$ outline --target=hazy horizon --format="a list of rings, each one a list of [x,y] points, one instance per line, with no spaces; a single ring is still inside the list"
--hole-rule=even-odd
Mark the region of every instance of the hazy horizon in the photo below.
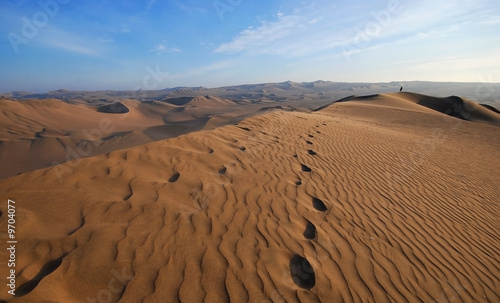
[[[420,80],[398,81],[396,80],[384,82],[357,82],[335,81],[319,79],[312,81],[294,81],[290,80],[267,82],[258,82],[252,83],[248,82],[244,83],[238,83],[231,85],[222,85],[214,86],[194,85],[192,86],[182,85],[170,87],[159,87],[155,89],[151,89],[148,91],[174,90],[184,88],[194,88],[215,89],[229,87],[248,86],[270,84],[277,84],[289,82],[301,84],[320,82],[340,83],[351,84],[393,84],[402,85],[410,83],[440,84],[457,84],[461,83],[466,84],[476,84],[495,85],[499,85],[500,82],[483,82],[453,81],[430,81]],[[40,94],[53,92],[61,90],[68,91],[97,92],[102,91],[136,91],[132,89],[81,89],[71,89],[60,87],[59,88],[48,90],[30,91],[26,90],[0,91],[0,94],[7,94],[15,92],[20,92]],[[149,89],[137,88],[140,90],[147,90]]]
[[[4,8],[0,13],[0,28],[2,32],[0,65],[4,71],[0,77],[0,92],[22,91],[45,92],[59,89],[78,90],[154,90],[180,86],[194,86],[216,87],[255,83],[282,82],[288,80],[296,82],[310,82],[320,79],[333,82],[378,83],[397,81],[469,82],[500,82],[500,60],[497,55],[500,50],[500,42],[496,37],[500,27],[497,17],[500,12],[500,4],[489,0],[437,3],[425,0],[416,3],[404,0],[378,1],[350,1],[305,3],[301,1],[273,1],[263,4],[243,0],[235,1],[218,0],[201,3],[194,1],[156,1],[119,3],[90,1],[84,3],[66,0],[44,0],[34,3],[15,1],[4,4]]]

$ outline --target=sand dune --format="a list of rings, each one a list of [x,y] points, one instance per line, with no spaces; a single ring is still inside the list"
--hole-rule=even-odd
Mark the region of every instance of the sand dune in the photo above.
[[[82,104],[90,103],[100,105],[105,100],[112,102],[119,102],[130,99],[144,101],[162,101],[177,105],[183,105],[197,96],[214,96],[219,98],[230,99],[240,104],[248,102],[255,103],[270,101],[287,102],[296,107],[303,101],[320,106],[330,101],[342,98],[349,95],[365,95],[396,92],[403,86],[405,91],[411,91],[423,94],[442,97],[456,95],[498,108],[500,107],[500,84],[491,82],[481,83],[408,81],[383,83],[356,83],[323,81],[305,82],[297,82],[288,81],[279,83],[271,83],[249,84],[214,88],[200,87],[177,87],[158,90],[110,91],[72,91],[63,89],[40,94],[20,91],[5,94],[5,98],[28,99],[59,99],[69,103]]]
[[[0,286],[0,298],[12,302],[394,302],[500,302],[500,238],[499,234],[500,196],[500,133],[495,125],[498,117],[465,120],[441,113],[427,103],[441,101],[430,98],[421,106],[412,94],[391,94],[339,102],[312,113],[275,111],[246,119],[240,123],[120,150],[0,180],[1,200],[14,199],[17,206],[17,298],[8,297],[5,283]],[[0,225],[6,226],[6,207],[2,203]],[[5,251],[0,251],[3,261],[7,256]]]
[[[199,106],[218,107],[222,107],[233,106],[237,105],[236,103],[228,99],[225,99],[212,96],[200,96],[193,98],[189,103],[188,101],[187,105],[192,106]]]
[[[260,105],[234,106],[237,104],[227,99],[208,96],[204,97],[191,97],[184,107],[160,101],[141,102],[134,100],[125,100],[97,105],[90,103],[69,104],[56,99],[15,101],[6,99],[0,100],[0,167],[1,165],[0,178],[2,178],[72,160],[97,155],[119,149],[143,144],[154,141],[173,137],[193,131],[213,128],[243,119],[250,113],[257,112],[261,107]]]

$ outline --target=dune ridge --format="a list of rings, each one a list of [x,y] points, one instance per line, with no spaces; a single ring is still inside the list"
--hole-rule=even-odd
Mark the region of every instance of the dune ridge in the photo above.
[[[184,103],[156,101],[142,101],[122,99],[118,102],[86,102],[67,103],[56,99],[34,99],[18,101],[10,100],[0,100],[0,160],[1,167],[0,178],[3,178],[75,159],[90,157],[115,150],[143,144],[154,141],[173,137],[186,133],[203,129],[212,129],[219,126],[234,123],[257,111],[263,106],[258,104],[238,105],[231,100],[211,96],[183,97]]]
[[[0,286],[0,298],[12,302],[76,302],[107,300],[114,302],[367,302],[500,302],[499,174],[500,131],[492,124],[464,120],[437,112],[421,105],[395,101],[391,96],[379,96],[365,105],[355,100],[336,103],[314,113],[276,111],[246,119],[237,125],[202,131],[75,161],[74,172],[58,176],[60,165],[0,180],[2,199],[14,199],[18,206],[18,281],[21,290],[16,298],[6,297],[6,285]],[[6,210],[2,205],[0,223],[4,225]]]
[[[410,92],[394,93],[378,94],[363,96],[351,96],[332,102],[334,103],[350,101],[355,101],[359,104],[367,104],[374,103],[378,107],[383,106],[393,108],[410,110],[419,112],[436,113],[441,113],[465,120],[493,124],[491,125],[500,126],[500,118],[498,110],[492,106],[479,104],[468,99],[455,96],[451,96],[443,98],[439,98]],[[316,111],[329,107],[332,103],[316,108]]]

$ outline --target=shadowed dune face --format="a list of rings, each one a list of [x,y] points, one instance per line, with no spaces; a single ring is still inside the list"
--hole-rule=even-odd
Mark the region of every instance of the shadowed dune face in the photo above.
[[[498,236],[500,147],[500,134],[496,126],[453,118],[411,102],[398,106],[396,99],[388,98],[366,104],[351,101],[334,104],[316,113],[275,112],[247,119],[236,125],[198,132],[72,162],[72,171],[68,172],[60,165],[0,180],[0,200],[16,200],[17,222],[17,282],[21,289],[18,298],[7,297],[7,285],[0,285],[0,299],[12,302],[80,302],[105,300],[111,302],[427,302],[500,302],[500,240]],[[0,205],[0,225],[6,224],[6,206]],[[5,260],[6,252],[0,250],[0,257]]]
[[[121,114],[127,113],[130,111],[129,110],[126,106],[119,102],[118,102],[108,105],[104,105],[97,108],[97,111],[100,112],[104,113]]]
[[[371,105],[380,106],[417,112],[417,113],[444,114],[457,118],[470,121],[485,123],[496,126],[500,126],[500,115],[494,107],[487,105],[481,105],[467,99],[454,96],[443,98],[439,98],[413,93],[404,92],[400,93],[379,94],[364,96],[352,96],[341,99],[335,102],[360,105]],[[326,105],[316,109],[319,110],[330,107]],[[382,114],[386,114],[385,110]],[[363,112],[361,115],[365,115]]]
[[[486,104],[479,104],[482,106],[498,114],[500,114],[500,111],[494,107],[490,105]]]

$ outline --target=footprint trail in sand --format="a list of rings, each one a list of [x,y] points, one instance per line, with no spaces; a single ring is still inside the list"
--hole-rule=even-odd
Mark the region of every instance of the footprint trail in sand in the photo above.
[[[500,259],[499,212],[500,133],[496,126],[481,122],[460,120],[434,112],[418,104],[388,98],[383,105],[347,102],[332,105],[316,113],[274,112],[244,120],[237,125],[196,133],[75,161],[74,171],[60,182],[56,174],[57,166],[0,180],[0,199],[17,201],[17,278],[19,297],[7,297],[7,285],[0,285],[0,299],[12,302],[84,302],[108,291],[110,302],[447,302],[500,302]],[[426,142],[437,128],[444,134],[431,152],[417,154],[418,142]],[[1,206],[0,225],[6,226],[7,210]],[[304,142],[306,136],[315,142]],[[7,258],[5,250],[0,257]]]

